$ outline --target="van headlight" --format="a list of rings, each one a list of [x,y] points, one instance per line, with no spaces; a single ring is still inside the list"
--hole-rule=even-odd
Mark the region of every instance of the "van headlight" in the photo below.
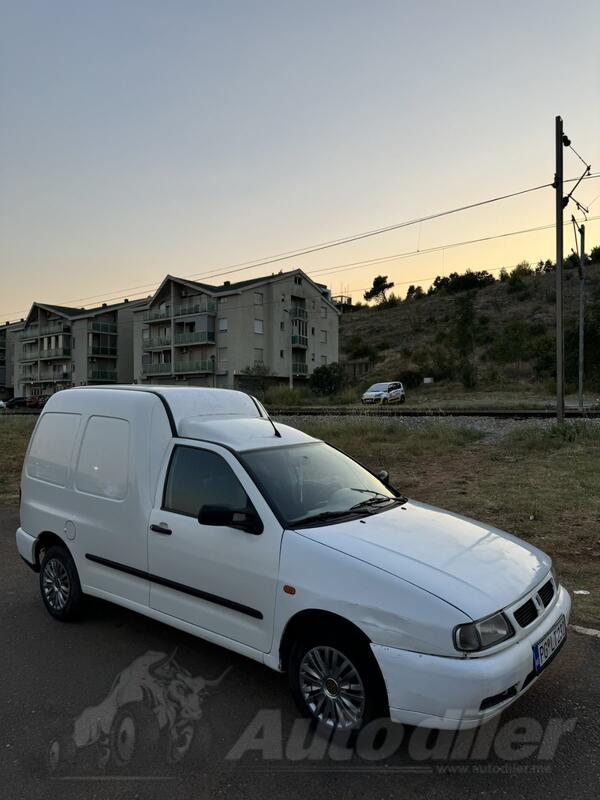
[[[557,591],[560,585],[560,581],[555,567],[553,563],[551,570],[551,575],[556,589]]]
[[[510,622],[504,614],[500,612],[482,620],[458,626],[454,629],[454,644],[459,651],[470,652],[483,650],[499,643],[513,636],[514,630]]]

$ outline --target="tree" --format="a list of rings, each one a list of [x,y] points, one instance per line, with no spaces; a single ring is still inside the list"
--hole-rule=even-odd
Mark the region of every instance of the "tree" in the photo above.
[[[344,368],[339,363],[334,363],[327,365],[322,365],[314,369],[309,379],[309,384],[312,391],[317,395],[326,396],[334,394],[338,392],[345,386],[347,379]]]
[[[269,384],[268,378],[270,374],[270,369],[263,363],[258,363],[244,368],[240,372],[240,381],[243,387],[263,395]]]
[[[424,295],[423,289],[420,285],[414,286],[416,285],[410,285],[407,291],[406,300],[414,300],[421,299]]]
[[[455,340],[460,359],[460,369],[462,382],[465,388],[474,388],[476,384],[476,369],[474,361],[476,314],[473,293],[471,292],[455,299],[457,314],[455,334]]]
[[[600,263],[600,246],[596,246],[591,249],[590,258],[591,263]]]
[[[386,292],[394,287],[394,283],[388,281],[387,276],[379,275],[374,278],[372,286],[369,290],[365,291],[363,296],[366,301],[375,300],[380,304],[385,303],[387,299]]]

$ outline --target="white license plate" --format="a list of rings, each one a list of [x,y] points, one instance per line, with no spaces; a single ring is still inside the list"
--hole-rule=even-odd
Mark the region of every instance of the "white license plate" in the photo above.
[[[535,671],[539,673],[544,667],[566,637],[566,624],[565,617],[561,616],[559,620],[544,638],[533,646],[534,665]]]

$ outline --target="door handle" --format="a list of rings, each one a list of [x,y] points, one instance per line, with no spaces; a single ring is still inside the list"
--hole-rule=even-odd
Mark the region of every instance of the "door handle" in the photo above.
[[[172,533],[171,529],[168,528],[161,525],[151,524],[150,526],[150,530],[156,533],[159,533],[165,535],[171,535]]]

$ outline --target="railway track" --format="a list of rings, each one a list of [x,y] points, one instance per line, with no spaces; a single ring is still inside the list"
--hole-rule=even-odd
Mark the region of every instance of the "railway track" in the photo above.
[[[493,410],[463,409],[406,409],[402,407],[391,408],[387,407],[374,408],[352,407],[311,407],[277,408],[267,409],[272,417],[286,416],[353,417],[373,417],[377,418],[398,417],[479,417],[501,419],[553,419],[556,415],[556,411],[552,409],[498,409]],[[582,412],[576,409],[566,409],[564,418],[573,419],[600,419],[600,409],[589,409]]]

